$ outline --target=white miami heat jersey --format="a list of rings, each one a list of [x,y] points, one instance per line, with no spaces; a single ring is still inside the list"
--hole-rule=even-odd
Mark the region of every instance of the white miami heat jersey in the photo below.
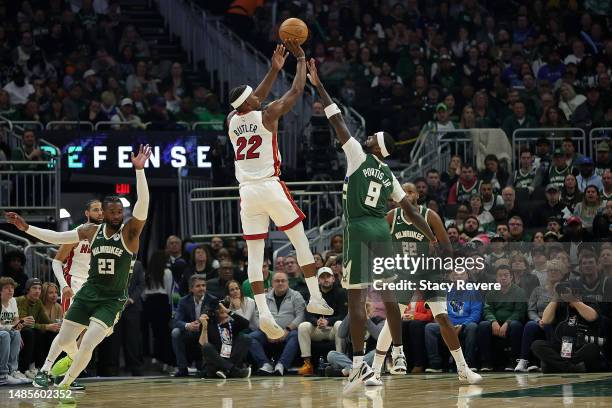
[[[281,158],[278,150],[277,135],[273,133],[265,128],[262,121],[262,111],[252,111],[245,114],[236,113],[231,118],[229,124],[229,137],[232,143],[235,154],[235,175],[239,183],[256,181],[280,175],[280,170]]]
[[[81,279],[86,280],[89,274],[91,255],[90,241],[86,240],[81,240],[71,251],[64,266],[64,275]],[[71,282],[67,279],[68,282]]]

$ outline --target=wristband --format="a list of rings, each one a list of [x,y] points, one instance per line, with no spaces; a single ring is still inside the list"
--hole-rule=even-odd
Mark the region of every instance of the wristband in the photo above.
[[[327,106],[324,110],[326,117],[329,119],[333,116],[337,114],[341,113],[341,111],[335,103],[330,104],[332,105]]]
[[[295,58],[298,60],[305,60],[305,56],[302,56],[300,57]]]

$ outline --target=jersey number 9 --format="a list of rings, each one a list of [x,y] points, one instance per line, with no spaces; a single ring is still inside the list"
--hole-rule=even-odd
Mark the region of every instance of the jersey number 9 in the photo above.
[[[382,185],[379,183],[372,181],[371,181],[369,185],[368,191],[365,200],[364,204],[369,206],[371,207],[375,207],[377,206],[381,190]]]

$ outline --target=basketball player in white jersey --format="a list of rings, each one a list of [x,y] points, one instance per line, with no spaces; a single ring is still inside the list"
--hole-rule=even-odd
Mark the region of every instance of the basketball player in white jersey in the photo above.
[[[271,339],[284,339],[292,328],[281,328],[273,318],[266,302],[261,266],[264,258],[265,239],[268,235],[269,224],[271,218],[279,230],[284,231],[295,248],[298,262],[304,274],[311,298],[306,309],[311,313],[321,315],[332,315],[333,311],[322,298],[318,285],[314,260],[302,223],[305,216],[294,202],[286,185],[279,179],[281,158],[278,149],[277,135],[279,119],[293,108],[303,92],[306,80],[306,64],[304,52],[295,41],[289,40],[284,45],[297,59],[296,74],[291,88],[279,99],[272,102],[262,110],[261,103],[267,96],[278,72],[282,67],[286,58],[285,47],[279,44],[272,58],[272,68],[255,91],[249,85],[243,85],[233,89],[230,93],[230,103],[234,109],[228,116],[229,137],[233,145],[235,153],[235,175],[240,184],[241,218],[243,233],[248,249],[248,277],[251,284],[259,314],[260,329]]]
[[[64,311],[67,311],[72,298],[80,289],[88,277],[91,257],[90,244],[88,241],[82,241],[77,244],[63,244],[59,249],[52,264],[52,268],[60,287],[62,304]],[[85,215],[88,223],[101,224],[103,220],[102,203],[98,200],[89,200],[85,210]]]

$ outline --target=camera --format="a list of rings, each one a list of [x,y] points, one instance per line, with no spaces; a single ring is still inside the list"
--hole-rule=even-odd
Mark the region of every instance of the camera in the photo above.
[[[571,295],[575,297],[579,297],[581,295],[580,290],[580,289],[574,286],[568,281],[563,281],[558,283],[555,287],[555,289],[556,293],[560,296],[565,295]]]
[[[588,325],[580,322],[578,316],[575,315],[571,316],[565,321],[559,324],[557,330],[560,330],[561,335],[557,338],[568,337],[576,338],[575,342],[578,347],[582,347],[586,344],[595,344],[601,347],[607,343],[605,338],[588,334],[590,329]],[[559,331],[556,333],[559,334]]]

